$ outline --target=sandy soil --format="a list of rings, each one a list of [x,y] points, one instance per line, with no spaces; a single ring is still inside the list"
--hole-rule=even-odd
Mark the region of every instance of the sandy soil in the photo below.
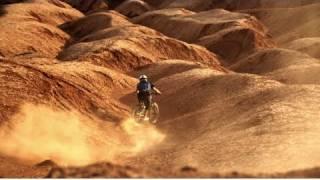
[[[0,177],[290,177],[319,177],[319,147],[320,88],[318,75],[320,71],[318,47],[319,35],[318,31],[319,3],[311,0],[277,1],[251,0],[247,3],[237,0],[227,1],[189,0],[183,1],[177,0],[153,1],[128,0],[121,4],[110,1],[93,1],[27,0],[23,2],[4,0],[0,7]],[[161,109],[159,121],[156,125],[136,123],[130,114],[136,103],[135,88],[139,74],[147,74],[152,82],[162,91],[162,95],[154,97]]]

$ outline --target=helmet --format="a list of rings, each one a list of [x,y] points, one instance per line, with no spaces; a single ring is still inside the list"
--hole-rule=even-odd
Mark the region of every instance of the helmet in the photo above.
[[[145,75],[140,75],[139,78],[139,80],[146,80],[148,77]]]

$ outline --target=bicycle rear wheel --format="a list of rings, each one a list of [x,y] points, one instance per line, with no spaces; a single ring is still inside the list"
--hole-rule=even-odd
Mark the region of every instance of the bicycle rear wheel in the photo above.
[[[159,107],[157,103],[153,103],[150,110],[149,117],[149,121],[154,124],[158,121],[159,115]]]

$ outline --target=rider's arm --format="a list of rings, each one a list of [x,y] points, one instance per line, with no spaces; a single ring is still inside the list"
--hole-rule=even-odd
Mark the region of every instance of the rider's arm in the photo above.
[[[153,91],[154,91],[158,94],[161,95],[161,91],[154,86],[155,85],[151,83],[151,87]]]
[[[153,89],[157,94],[161,95],[161,91],[155,87],[153,87]]]

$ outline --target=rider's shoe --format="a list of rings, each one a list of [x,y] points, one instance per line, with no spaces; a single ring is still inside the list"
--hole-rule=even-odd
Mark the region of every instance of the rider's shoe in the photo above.
[[[149,121],[154,124],[158,121],[154,119],[154,120]]]

